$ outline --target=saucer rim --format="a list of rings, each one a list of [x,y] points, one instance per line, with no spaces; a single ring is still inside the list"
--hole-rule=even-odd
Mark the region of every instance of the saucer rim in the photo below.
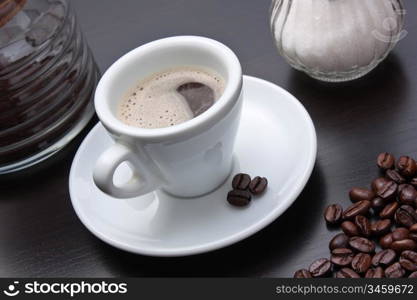
[[[69,178],[69,191],[72,205],[76,214],[84,226],[94,235],[106,243],[117,248],[131,253],[156,257],[177,257],[194,255],[214,251],[232,245],[253,235],[269,225],[285,212],[295,201],[303,190],[313,171],[317,156],[317,136],[314,124],[310,116],[305,108],[297,98],[287,91],[274,83],[253,76],[243,75],[243,89],[245,89],[245,82],[254,81],[262,85],[267,85],[272,88],[285,95],[287,100],[291,100],[305,120],[309,132],[305,133],[310,135],[311,145],[308,149],[308,162],[304,171],[300,176],[302,179],[298,184],[297,188],[293,190],[291,194],[287,196],[288,200],[281,205],[277,206],[267,215],[262,218],[257,222],[238,232],[222,239],[218,239],[199,245],[175,248],[142,248],[133,246],[120,240],[116,240],[96,229],[91,224],[88,217],[78,205],[76,199],[74,184],[75,168],[80,155],[85,152],[84,149],[89,145],[89,141],[103,125],[99,122],[94,126],[84,139],[74,157],[71,167]]]

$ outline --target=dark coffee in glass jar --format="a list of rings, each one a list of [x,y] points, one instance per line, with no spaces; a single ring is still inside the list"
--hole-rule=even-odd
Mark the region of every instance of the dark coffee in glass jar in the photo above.
[[[96,65],[76,23],[75,17],[66,0],[49,1],[45,0],[0,0],[0,174],[11,172],[27,167],[48,157],[66,145],[87,123],[93,114],[92,98],[99,75]]]

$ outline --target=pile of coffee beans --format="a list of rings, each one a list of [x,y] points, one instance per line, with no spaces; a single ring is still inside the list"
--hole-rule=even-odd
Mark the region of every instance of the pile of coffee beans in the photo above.
[[[392,154],[382,152],[377,159],[377,164],[384,175],[375,179],[371,184],[371,189],[356,187],[350,190],[349,196],[353,204],[344,210],[339,204],[329,205],[324,212],[324,219],[329,225],[340,226],[343,232],[333,237],[329,244],[330,258],[320,258],[313,262],[308,269],[297,270],[294,275],[295,278],[328,277],[332,276],[338,278],[384,278],[398,278],[402,277],[417,278],[417,163],[412,157],[402,156],[396,160]]]
[[[231,205],[240,207],[247,206],[251,201],[253,195],[261,195],[266,189],[268,184],[268,180],[264,177],[256,176],[255,178],[251,179],[250,175],[244,173],[240,173],[235,175],[232,181],[232,186],[233,190],[230,191],[227,196],[227,200]]]

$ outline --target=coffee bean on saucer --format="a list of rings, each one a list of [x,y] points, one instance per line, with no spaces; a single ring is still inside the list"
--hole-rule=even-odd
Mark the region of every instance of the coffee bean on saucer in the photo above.
[[[308,270],[304,269],[299,269],[301,270],[296,271],[293,277],[296,278],[312,278],[312,276],[310,272]]]
[[[367,253],[371,253],[375,251],[375,247],[376,247],[374,242],[368,239],[363,237],[359,237],[355,236],[356,237],[351,237],[349,240],[349,246],[353,249],[359,252]]]
[[[395,213],[399,206],[397,202],[392,202],[388,204],[387,204],[380,213],[379,216],[384,219],[389,219],[393,218]]]
[[[346,248],[348,245],[349,238],[346,234],[342,233],[340,233],[333,237],[329,244],[329,249],[332,250],[336,249],[337,248]]]
[[[338,266],[346,266],[350,265],[354,256],[352,250],[345,248],[336,248],[338,249],[334,249],[331,253],[330,261],[334,264]]]
[[[324,258],[319,258],[321,259],[318,259],[311,264],[309,268],[309,271],[312,275],[312,277],[322,277],[328,274],[331,270],[332,264],[328,259]]]
[[[408,185],[408,184],[404,186],[399,194],[399,200],[402,204],[411,205],[415,205],[415,204],[417,200],[417,191],[412,185]]]
[[[388,233],[391,227],[392,223],[390,219],[381,219],[371,224],[371,228],[372,234],[379,236]]]
[[[364,200],[357,202],[352,205],[345,210],[343,214],[343,218],[346,219],[352,219],[358,215],[362,215],[367,214],[371,205],[371,202],[367,200]]]
[[[417,242],[417,223],[413,225],[409,228],[409,235],[408,237],[416,242]]]
[[[407,277],[410,278],[417,278],[417,272],[414,272],[412,273]]]
[[[387,170],[385,174],[387,178],[397,183],[398,184],[402,184],[406,182],[405,178],[397,171],[395,170]]]
[[[360,278],[360,275],[356,273],[356,272],[349,268],[343,268],[336,272],[335,277],[338,278]]]
[[[248,191],[238,190],[233,190],[229,192],[227,196],[227,201],[232,205],[241,207],[246,206],[250,203],[251,199],[251,195]]]
[[[391,180],[384,178],[385,181],[382,183],[378,183],[378,188],[376,188],[375,192],[377,196],[378,196],[385,200],[389,200],[395,197],[398,188],[398,184]]]
[[[376,267],[378,268],[374,268],[368,269],[368,270],[365,275],[365,278],[384,278],[384,271],[382,267]]]
[[[397,224],[402,225],[406,227],[410,227],[414,224],[417,223],[417,214],[413,207],[412,207],[408,205],[402,205],[396,210],[395,215],[395,220]]]
[[[257,176],[250,182],[249,187],[250,192],[255,195],[259,195],[263,193],[267,187],[268,183],[268,180],[264,177]]]
[[[365,217],[361,215],[359,215],[355,217],[355,223],[359,230],[360,235],[367,237],[369,237],[371,234],[371,225],[368,219]]]
[[[352,202],[357,202],[363,200],[372,200],[375,196],[374,192],[370,190],[362,188],[354,188],[350,190],[349,195],[350,198]]]
[[[384,249],[386,250],[382,250],[375,254],[372,259],[372,263],[375,267],[380,266],[387,266],[393,264],[397,256],[395,251],[391,249]]]
[[[341,224],[341,228],[346,235],[350,237],[354,236],[358,236],[359,234],[359,229],[356,224],[350,221],[345,221]]]
[[[363,253],[359,253],[355,255],[352,261],[352,268],[355,272],[360,273],[364,273],[370,268],[371,264],[371,256],[368,254]]]
[[[391,249],[392,249],[398,253],[401,253],[402,251],[409,250],[413,250],[411,251],[417,250],[417,243],[414,241],[410,239],[405,239],[403,240],[393,241],[391,245],[390,244]]]
[[[324,217],[327,223],[332,224],[336,224],[340,222],[342,218],[343,208],[338,204],[332,204],[327,207],[324,212]]]
[[[397,168],[402,175],[406,177],[413,177],[416,173],[417,172],[417,168],[415,160],[407,156],[402,156],[398,159],[397,164]]]
[[[409,238],[409,230],[407,228],[401,227],[400,228],[396,228],[396,229],[392,231],[392,240],[394,241],[403,240]]]
[[[400,256],[399,262],[404,269],[409,271],[412,272],[417,271],[417,252],[413,251],[405,250],[407,251],[403,251]]]
[[[243,173],[238,173],[240,174],[235,175],[232,181],[232,185],[233,189],[242,190],[247,190],[251,181],[251,177],[247,174]]]
[[[379,154],[377,158],[377,163],[378,167],[384,170],[391,169],[394,167],[395,163],[395,157],[391,154],[384,152],[380,154]]]
[[[385,277],[390,278],[402,278],[405,274],[406,272],[398,262],[396,262],[388,267],[385,271]]]
[[[389,233],[384,236],[380,238],[379,243],[382,249],[386,249],[390,247],[393,242],[393,240],[392,233]]]

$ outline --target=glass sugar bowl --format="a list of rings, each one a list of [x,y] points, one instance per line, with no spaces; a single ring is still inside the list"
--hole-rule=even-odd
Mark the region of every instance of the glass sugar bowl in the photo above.
[[[310,76],[319,80],[334,82],[348,81],[364,76],[384,60],[399,40],[405,36],[406,32],[403,28],[405,11],[401,0],[273,0],[270,12],[270,24],[273,36],[279,52],[291,66],[306,73]]]
[[[8,173],[25,168],[43,160],[60,150],[76,136],[92,117],[94,112],[92,100],[95,88],[99,78],[98,68],[76,22],[75,16],[67,0],[0,0],[0,174]]]

